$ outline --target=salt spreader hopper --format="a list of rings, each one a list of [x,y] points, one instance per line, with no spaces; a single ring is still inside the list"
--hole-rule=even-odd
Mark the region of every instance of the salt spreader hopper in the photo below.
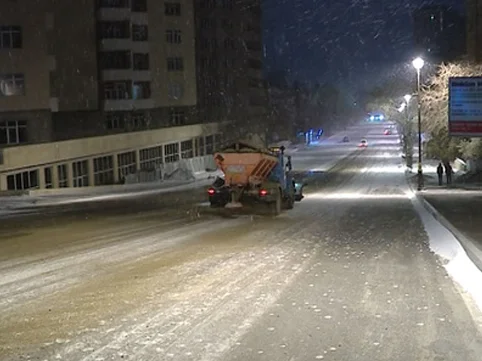
[[[237,142],[226,147],[213,155],[218,167],[224,174],[224,180],[223,184],[214,185],[208,191],[210,198],[211,204],[216,203],[227,208],[239,208],[245,205],[267,204],[272,213],[276,215],[280,214],[283,207],[289,209],[293,208],[295,200],[295,186],[291,174],[291,160],[289,156],[285,163],[284,147],[265,149],[259,148],[243,142]]]

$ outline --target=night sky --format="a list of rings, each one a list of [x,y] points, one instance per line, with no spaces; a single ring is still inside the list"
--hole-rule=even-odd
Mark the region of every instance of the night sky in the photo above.
[[[266,69],[282,69],[289,70],[292,79],[304,81],[333,82],[351,92],[356,92],[371,87],[375,81],[380,81],[397,71],[409,71],[409,64],[414,55],[412,51],[412,23],[411,14],[413,10],[423,5],[440,4],[452,6],[461,12],[465,11],[464,6],[465,0],[288,0],[263,0],[264,41],[266,49]]]

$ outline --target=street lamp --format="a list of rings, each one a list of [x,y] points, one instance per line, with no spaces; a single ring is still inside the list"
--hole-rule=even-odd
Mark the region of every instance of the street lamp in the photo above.
[[[404,97],[405,103],[403,104],[406,104],[406,108],[404,109],[406,109],[407,121],[408,122],[410,121],[409,110],[409,103],[412,97],[412,95],[408,94],[407,93]]]
[[[417,72],[417,89],[418,111],[418,189],[419,191],[423,189],[423,180],[422,159],[422,143],[421,120],[421,98],[420,93],[421,83],[420,78],[421,78],[420,74],[422,69],[424,65],[424,59],[418,57],[412,61],[412,65],[413,65]]]

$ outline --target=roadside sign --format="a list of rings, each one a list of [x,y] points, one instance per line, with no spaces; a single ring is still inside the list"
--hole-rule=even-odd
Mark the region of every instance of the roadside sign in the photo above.
[[[482,137],[482,77],[453,77],[449,78],[448,121],[449,134],[452,136],[477,137]]]

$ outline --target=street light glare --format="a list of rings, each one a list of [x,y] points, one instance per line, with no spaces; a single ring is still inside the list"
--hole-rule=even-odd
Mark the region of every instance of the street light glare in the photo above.
[[[424,65],[424,60],[422,58],[418,57],[415,59],[414,59],[412,63],[415,69],[418,70],[422,69]]]

